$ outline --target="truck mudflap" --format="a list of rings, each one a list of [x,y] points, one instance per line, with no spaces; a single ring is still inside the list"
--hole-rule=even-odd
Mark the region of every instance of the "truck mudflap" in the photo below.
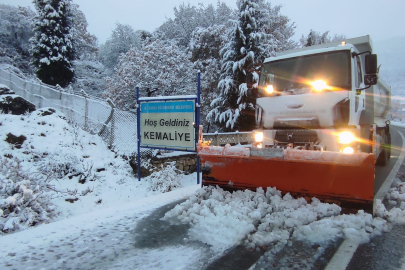
[[[309,200],[314,196],[324,202],[339,204],[344,209],[362,209],[369,213],[373,213],[374,183],[374,167],[375,159],[374,155],[365,153],[347,154],[324,151],[316,151],[268,148],[263,149],[239,147],[200,146],[197,151],[201,161],[202,185],[217,185],[227,190],[244,189],[256,190],[259,186],[265,189],[269,187],[275,187],[284,194],[288,193],[297,197],[303,197]]]

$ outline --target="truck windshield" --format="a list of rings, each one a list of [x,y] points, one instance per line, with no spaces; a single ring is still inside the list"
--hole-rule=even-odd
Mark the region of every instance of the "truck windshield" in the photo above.
[[[314,82],[321,81],[325,83],[325,89],[332,90],[347,90],[351,88],[351,78],[350,51],[340,51],[334,52],[315,54],[279,60],[273,62],[265,63],[261,71],[259,86],[262,93],[269,84],[276,93],[289,94],[300,94],[307,93],[313,90]]]

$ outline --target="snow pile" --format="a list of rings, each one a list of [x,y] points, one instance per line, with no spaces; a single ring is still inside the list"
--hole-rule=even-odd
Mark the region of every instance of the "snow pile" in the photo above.
[[[175,167],[175,162],[171,162],[170,164],[169,162],[165,168],[162,164],[162,169],[159,171],[154,172],[150,177],[149,179],[150,185],[148,189],[149,190],[151,190],[155,192],[162,193],[169,192],[175,189],[182,187],[180,180],[178,171]]]
[[[314,197],[311,203],[302,198],[295,199],[289,194],[282,196],[280,191],[269,187],[266,192],[260,188],[255,192],[247,190],[230,193],[218,187],[204,187],[193,196],[167,213],[163,219],[173,222],[190,223],[192,226],[189,231],[190,238],[209,244],[215,250],[222,251],[237,244],[244,244],[250,248],[255,248],[276,245],[284,245],[293,240],[308,241],[314,243],[322,243],[340,238],[348,239],[354,242],[361,243],[367,242],[372,237],[388,230],[392,222],[401,222],[405,215],[405,211],[397,208],[387,211],[381,202],[376,202],[377,212],[376,218],[361,210],[356,214],[346,214],[340,215],[341,208],[334,204],[322,203]],[[391,196],[396,198],[405,199],[403,183],[390,192]]]
[[[405,187],[404,183],[397,178],[395,178],[392,184],[392,187],[390,188],[386,197],[390,205],[399,206],[400,210],[405,210]]]
[[[405,183],[399,179],[395,178],[390,189],[388,191],[386,197],[385,197],[388,203],[389,210],[388,211],[383,203],[379,200],[377,200],[375,215],[379,217],[383,218],[392,223],[405,224]]]

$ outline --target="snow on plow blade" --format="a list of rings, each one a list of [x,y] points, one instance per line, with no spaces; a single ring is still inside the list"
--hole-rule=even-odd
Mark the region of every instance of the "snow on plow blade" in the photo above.
[[[258,187],[275,187],[284,194],[289,193],[294,196],[307,198],[316,197],[322,201],[337,204],[346,209],[362,209],[372,214],[373,208],[374,186],[374,165],[375,159],[373,154],[360,153],[356,154],[347,154],[323,151],[288,150],[267,148],[263,149],[235,147],[200,146],[198,150],[202,166],[202,185],[217,185],[226,189],[249,189],[254,190]]]

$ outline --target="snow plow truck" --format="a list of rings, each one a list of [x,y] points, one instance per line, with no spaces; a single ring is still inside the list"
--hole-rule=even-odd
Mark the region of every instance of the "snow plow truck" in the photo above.
[[[284,194],[288,193],[296,197],[303,197],[309,200],[314,197],[326,202],[339,204],[343,209],[361,209],[373,213],[375,164],[385,165],[390,158],[391,150],[390,122],[386,118],[391,102],[391,89],[378,75],[377,55],[373,53],[372,43],[368,35],[339,42],[333,42],[279,53],[274,57],[266,58],[259,73],[258,83],[252,86],[253,76],[247,79],[248,88],[253,86],[252,91],[257,91],[255,110],[256,129],[252,132],[252,144],[247,146],[211,146],[201,138],[197,151],[201,161],[202,185],[216,185],[229,190],[275,187]]]

